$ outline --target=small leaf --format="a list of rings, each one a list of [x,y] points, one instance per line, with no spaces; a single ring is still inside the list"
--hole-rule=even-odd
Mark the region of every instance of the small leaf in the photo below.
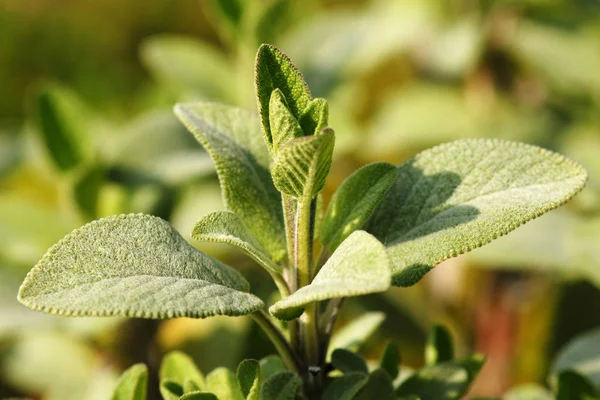
[[[598,393],[590,381],[583,376],[574,371],[567,370],[560,373],[558,377],[558,391],[556,396],[556,400],[591,400],[598,399]]]
[[[255,68],[255,84],[258,106],[258,110],[262,124],[264,138],[270,149],[273,145],[273,138],[270,127],[269,108],[270,99],[271,95],[275,89],[280,89],[293,116],[298,120],[302,112],[308,105],[311,99],[310,91],[301,74],[291,61],[288,56],[272,45],[262,44],[257,53]]]
[[[239,364],[237,372],[237,378],[243,395],[246,400],[258,400],[260,391],[261,381],[261,372],[260,363],[255,360],[248,359]]]
[[[240,24],[243,12],[243,3],[239,0],[212,0],[220,14],[224,17],[234,26],[238,26]]]
[[[275,355],[270,355],[260,360],[261,374],[261,380],[262,382],[266,381],[269,377],[278,373],[287,371],[285,364],[279,356]]]
[[[308,136],[292,140],[280,149],[274,160],[272,168],[272,177],[276,188],[283,193],[299,198],[304,197],[313,199],[323,188],[331,166],[335,137],[333,130],[325,129],[315,136]]]
[[[237,378],[229,369],[221,367],[212,371],[206,378],[206,383],[208,391],[215,394],[218,399],[233,400],[244,400]]]
[[[302,380],[298,376],[291,372],[282,372],[272,376],[265,381],[261,389],[260,400],[294,400],[302,385]]]
[[[340,243],[354,231],[360,229],[383,198],[395,180],[396,174],[396,169],[393,165],[386,163],[373,163],[359,169],[345,180],[333,195],[324,218],[321,233],[322,242],[330,251],[334,251]]]
[[[159,390],[164,400],[178,400],[185,392],[181,384],[167,379],[161,379],[160,382]]]
[[[379,241],[369,234],[363,231],[356,231],[343,242],[321,269],[313,280],[311,284],[300,289],[288,297],[274,304],[269,310],[275,317],[284,319],[291,314],[297,314],[294,310],[309,303],[328,299],[355,296],[385,291],[390,287],[391,275],[388,257],[384,247]]]
[[[596,329],[585,333],[577,337],[565,345],[558,353],[553,363],[551,370],[553,375],[557,375],[561,372],[567,370],[573,370],[587,377],[596,386],[600,385],[600,329]]]
[[[199,318],[217,315],[244,315],[260,309],[263,305],[261,300],[247,292],[248,284],[240,274],[231,268],[193,248],[178,234],[170,224],[159,218],[141,214],[130,214],[104,218],[88,224],[72,232],[52,247],[26,277],[19,291],[18,298],[21,303],[33,309],[62,315],[79,316],[123,316],[160,319],[185,316]]]
[[[143,364],[135,364],[126,370],[121,376],[118,382],[112,397],[112,400],[146,400],[147,385],[148,379],[148,368]]]
[[[431,366],[427,366],[421,369],[401,383],[396,391],[396,395],[401,396],[415,395],[424,400],[445,400],[460,399],[462,395],[466,392],[470,383],[469,379],[469,375],[466,369],[453,363],[444,363]]]
[[[285,234],[281,209],[281,196],[275,188],[269,171],[271,159],[267,148],[260,138],[260,125],[255,115],[242,109],[209,103],[194,103],[175,106],[175,113],[210,154],[215,164],[221,185],[225,206],[239,217],[252,232],[276,262],[284,256],[286,251]]]
[[[444,362],[453,360],[454,356],[454,351],[453,342],[449,332],[446,328],[440,325],[436,325],[431,329],[425,349],[425,364],[429,366]]]
[[[201,218],[195,226],[192,233],[192,238],[198,241],[211,242],[220,242],[229,244],[237,247],[243,250],[259,264],[270,272],[278,274],[282,272],[282,267],[272,261],[267,252],[259,242],[254,235],[243,222],[235,213],[228,211],[216,211]]]
[[[351,372],[333,380],[327,387],[323,394],[322,399],[325,400],[352,400],[354,397],[366,383],[369,377],[365,373],[355,372]]]
[[[332,353],[335,349],[342,348],[355,352],[357,352],[365,340],[375,332],[385,319],[385,314],[381,312],[367,312],[362,315],[351,322],[338,331],[334,333],[328,351],[328,361],[330,358]]]
[[[314,135],[318,133],[323,129],[327,127],[328,123],[329,110],[327,101],[321,98],[317,98],[310,101],[310,102],[299,118],[299,122],[302,130],[306,136],[310,135]]]
[[[183,387],[185,392],[186,381],[192,381],[198,388],[197,390],[204,388],[204,377],[192,359],[186,354],[180,351],[171,351],[163,357],[160,368],[159,374],[160,380],[168,380],[177,383]]]
[[[397,344],[393,342],[389,342],[385,349],[381,359],[380,365],[381,369],[388,373],[391,379],[395,379],[399,374],[400,354],[399,349]]]
[[[523,384],[511,389],[504,395],[503,400],[556,400],[552,393],[545,388],[538,384],[529,383],[531,384]]]
[[[366,384],[354,399],[355,400],[369,400],[373,399],[382,400],[396,400],[392,379],[386,371],[382,369],[377,369],[370,374]]]
[[[472,381],[476,378],[484,364],[485,364],[486,358],[482,353],[476,353],[472,355],[465,358],[454,360],[454,364],[461,366],[466,369],[469,375],[469,380]]]
[[[350,351],[343,349],[336,349],[332,354],[331,361],[334,367],[344,373],[355,372],[360,372],[368,375],[368,368],[366,363],[364,359],[359,355]]]
[[[368,223],[366,228],[385,244],[393,264],[393,284],[399,286],[409,286],[417,282],[434,266],[447,259],[472,250],[565,203],[582,189],[587,178],[586,172],[577,164],[558,154],[530,145],[499,140],[478,139],[474,140],[465,139],[442,145],[425,151],[398,167],[398,175],[396,181]]]
[[[273,144],[273,153],[276,154],[281,146],[285,145],[290,140],[304,136],[304,133],[298,121],[288,108],[286,102],[286,100],[280,89],[275,89],[271,95],[269,106],[269,122],[272,135]]]
[[[212,394],[213,393],[198,391],[193,391],[195,392],[190,392],[185,394],[181,396],[178,400],[219,400],[216,395]]]

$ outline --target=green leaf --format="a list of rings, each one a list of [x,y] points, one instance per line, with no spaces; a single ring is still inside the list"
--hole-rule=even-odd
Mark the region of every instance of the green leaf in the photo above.
[[[107,316],[118,315],[131,317],[164,319],[182,316],[200,318],[216,315],[244,315],[260,309],[263,305],[261,300],[247,292],[248,284],[240,274],[231,268],[193,248],[178,234],[170,224],[160,218],[141,214],[130,214],[104,218],[88,224],[72,232],[52,247],[28,274],[19,291],[18,298],[21,303],[33,309],[62,315],[77,316]]]
[[[274,154],[278,152],[279,148],[291,140],[305,135],[298,121],[288,108],[285,98],[280,89],[275,89],[271,95],[269,106],[269,125],[271,130],[273,143],[272,144]]]
[[[198,380],[191,378],[185,378],[183,382],[183,387],[182,385],[183,391],[184,393],[200,391],[202,391],[202,390],[204,386],[204,382],[199,382]]]
[[[206,383],[208,391],[215,394],[218,399],[225,400],[244,400],[237,378],[229,369],[221,367],[212,371],[206,378]]]
[[[366,339],[374,333],[383,322],[385,318],[385,314],[381,312],[367,312],[358,317],[338,331],[334,333],[328,351],[328,361],[335,349],[342,348],[355,352],[357,352]]]
[[[472,382],[477,376],[485,363],[486,359],[485,355],[480,353],[476,353],[472,355],[465,358],[454,360],[454,364],[458,365],[466,369],[469,375],[469,380]]]
[[[159,390],[164,400],[178,400],[185,392],[181,384],[167,379],[161,379],[160,382]]]
[[[273,145],[273,137],[270,126],[269,106],[271,95],[275,89],[280,89],[293,116],[299,119],[300,115],[306,108],[311,100],[311,96],[310,91],[300,72],[293,64],[289,57],[272,45],[262,44],[257,53],[255,69],[255,84],[258,106],[258,110],[262,124],[264,138],[270,149]]]
[[[399,373],[400,355],[399,348],[397,344],[393,342],[389,342],[385,349],[381,359],[380,365],[381,369],[385,371],[389,375],[391,379],[395,379]]]
[[[409,286],[420,280],[430,269],[444,260],[477,248],[556,207],[562,205],[582,189],[587,178],[586,172],[577,164],[560,155],[534,146],[507,141],[482,139],[472,140],[467,139],[448,143],[423,152],[399,167],[396,181],[368,223],[366,230],[372,233],[385,244],[393,264],[393,285]]]
[[[585,333],[577,337],[565,345],[558,353],[551,368],[552,374],[557,375],[561,372],[567,370],[573,370],[587,377],[596,386],[600,385],[600,329],[596,329]]]
[[[205,385],[203,375],[194,362],[188,355],[180,351],[171,351],[163,357],[160,368],[159,374],[160,380],[167,380],[178,383],[182,386],[186,386],[186,381],[192,381],[198,388],[197,390],[203,389]],[[191,383],[187,383],[188,387]]]
[[[321,232],[322,243],[331,251],[335,250],[343,240],[356,230],[360,229],[383,198],[393,183],[396,177],[396,169],[393,165],[386,163],[373,163],[359,169],[346,179],[340,186],[332,197],[325,215]]]
[[[305,135],[314,135],[318,133],[323,129],[327,127],[328,123],[329,110],[327,101],[321,98],[317,98],[310,101],[310,102],[299,118],[299,123],[304,134]]]
[[[127,369],[121,376],[113,394],[112,400],[146,400],[147,385],[148,379],[148,369],[145,364],[136,364]]]
[[[369,400],[373,399],[382,400],[396,400],[392,379],[386,371],[382,369],[377,369],[370,374],[366,384],[354,399],[355,400]]]
[[[224,17],[234,26],[238,26],[242,18],[243,10],[243,3],[239,0],[213,0],[213,4],[215,4],[216,8],[220,13]]]
[[[271,160],[269,153],[259,134],[259,122],[255,115],[242,109],[209,103],[194,103],[175,106],[175,113],[211,155],[215,164],[220,181],[225,205],[230,210],[237,214],[276,262],[284,256],[286,251],[285,234],[281,209],[281,197],[273,185],[269,171]]]
[[[436,325],[431,329],[425,349],[425,364],[429,366],[444,362],[453,360],[454,356],[454,351],[453,342],[449,332],[446,328],[440,325]]]
[[[192,238],[198,241],[211,242],[220,242],[229,244],[238,247],[244,251],[258,263],[270,272],[278,274],[282,272],[282,267],[272,261],[267,252],[249,229],[244,223],[235,213],[228,211],[216,211],[201,218],[195,226],[192,233]]]
[[[38,92],[35,101],[35,112],[34,119],[42,139],[52,160],[60,170],[67,171],[79,166],[91,155],[91,145],[81,114],[81,107],[72,94],[57,86],[47,85]]]
[[[276,188],[283,193],[299,198],[314,198],[323,188],[331,166],[335,137],[333,130],[325,129],[315,136],[308,136],[292,140],[280,149],[275,157],[272,168],[272,177]]]
[[[220,400],[214,394],[207,392],[196,391],[194,392],[190,392],[185,394],[181,396],[178,400]]]
[[[273,375],[265,381],[261,389],[260,400],[294,400],[302,385],[302,380],[298,376],[291,372],[280,372],[280,373]]]
[[[285,319],[292,315],[298,316],[297,309],[312,302],[335,298],[354,296],[386,291],[390,286],[391,276],[389,261],[384,246],[371,235],[363,231],[356,231],[343,242],[317,274],[310,285],[301,288],[293,294],[271,306],[269,310],[275,317]]]
[[[343,349],[336,349],[332,354],[331,361],[334,367],[344,373],[355,372],[361,372],[368,375],[368,368],[366,363],[364,359],[359,355],[350,351]]]
[[[401,383],[396,391],[396,395],[401,396],[415,395],[424,400],[443,400],[460,399],[462,395],[466,392],[470,383],[469,375],[466,369],[453,363],[442,363],[431,366],[427,366],[421,369]]]
[[[261,371],[260,364],[257,360],[248,359],[239,364],[237,372],[237,378],[243,395],[246,400],[258,400],[260,391],[261,381]]]
[[[598,392],[589,380],[575,371],[568,370],[560,373],[558,377],[558,389],[556,397],[556,400],[591,400],[598,399]]]
[[[262,382],[266,381],[269,377],[278,373],[287,371],[285,364],[281,358],[277,355],[270,355],[260,360],[261,374],[261,380]]]
[[[325,400],[352,400],[354,397],[367,382],[368,377],[365,373],[357,372],[351,372],[333,380],[327,387],[323,394],[322,399]]]
[[[504,395],[503,400],[555,400],[555,398],[550,391],[540,385],[531,383],[529,384],[523,384],[511,389]]]

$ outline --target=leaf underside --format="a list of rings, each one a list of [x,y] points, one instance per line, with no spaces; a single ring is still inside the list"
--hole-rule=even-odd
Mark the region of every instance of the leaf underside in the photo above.
[[[565,203],[582,189],[588,176],[582,167],[563,156],[535,146],[501,140],[479,139],[466,139],[445,144],[425,151],[398,167],[397,179],[367,224],[365,229],[385,244],[393,264],[393,285],[409,286],[417,282],[434,266],[447,259],[472,250]]]
[[[214,315],[244,315],[255,311],[263,306],[262,301],[248,292],[248,284],[239,273],[219,261],[200,252],[188,244],[169,223],[159,218],[141,214],[130,214],[104,218],[88,224],[72,232],[52,247],[29,273],[20,288],[18,297],[20,302],[33,309],[62,315],[79,316],[123,316],[160,319],[176,317],[189,317],[202,318]]]

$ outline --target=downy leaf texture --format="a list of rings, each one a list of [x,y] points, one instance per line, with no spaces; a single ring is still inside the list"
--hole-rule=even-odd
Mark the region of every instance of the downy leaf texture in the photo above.
[[[298,309],[309,303],[328,299],[363,295],[387,290],[391,284],[391,272],[389,259],[383,245],[371,235],[363,231],[356,231],[343,242],[319,271],[310,285],[304,287],[270,307],[271,314],[280,319],[292,319],[298,316]]]
[[[272,134],[273,146],[273,153],[276,154],[280,147],[293,139],[305,136],[301,126],[296,118],[287,107],[286,100],[280,89],[275,89],[271,96],[269,106],[269,123]]]
[[[217,368],[207,375],[206,380],[207,388],[210,393],[214,393],[218,399],[235,400],[244,400],[245,398],[242,393],[241,389],[235,374],[228,369],[223,367]]]
[[[246,400],[259,400],[260,389],[261,385],[261,369],[260,364],[257,360],[247,359],[240,363],[237,370],[237,378],[243,395]]]
[[[327,100],[320,98],[316,98],[311,101],[299,117],[299,123],[305,135],[314,135],[316,134],[328,126],[329,110]]]
[[[268,378],[264,383],[261,389],[260,400],[294,400],[302,385],[302,381],[299,376],[291,372],[280,372]]]
[[[136,364],[130,367],[125,371],[122,374],[113,393],[112,400],[146,400],[146,396],[148,379],[148,369],[146,365],[139,363],[141,364]]]
[[[269,171],[271,160],[268,150],[261,138],[259,120],[255,114],[238,108],[211,103],[193,103],[191,104],[180,104],[175,107],[175,113],[184,124],[211,155],[219,177],[224,201],[226,208],[236,213],[239,217],[252,232],[276,262],[285,256],[286,247],[281,206],[281,196],[274,186]]]
[[[248,283],[237,271],[195,249],[186,242],[169,223],[159,218],[142,214],[129,214],[104,218],[90,223],[72,232],[52,247],[29,273],[21,286],[18,296],[19,301],[30,308],[62,315],[77,316],[123,316],[160,319],[178,317],[202,318],[215,315],[246,315],[263,307],[263,301],[248,292]]]
[[[392,187],[364,228],[385,244],[393,265],[393,285],[409,286],[417,282],[434,266],[445,260],[484,245],[536,217],[565,203],[582,189],[587,179],[587,173],[581,166],[563,156],[532,145],[493,139],[465,139],[441,145],[425,151],[398,167],[398,175]]]

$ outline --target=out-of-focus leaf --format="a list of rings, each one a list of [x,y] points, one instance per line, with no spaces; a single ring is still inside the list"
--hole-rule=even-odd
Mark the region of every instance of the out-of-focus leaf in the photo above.
[[[401,383],[395,393],[400,396],[416,395],[423,400],[443,400],[460,399],[462,395],[466,392],[470,383],[469,379],[469,375],[466,369],[453,363],[443,363],[432,366],[428,366],[416,371],[416,373]]]
[[[28,275],[19,291],[18,299],[30,308],[63,315],[84,315],[101,316],[120,315],[150,318],[168,318],[183,316],[200,318],[215,315],[242,315],[250,313],[263,306],[262,300],[248,293],[248,284],[241,275],[231,268],[191,247],[167,222],[159,218],[141,214],[130,214],[105,218],[93,222],[72,232],[52,247]]]
[[[148,381],[148,367],[144,364],[135,364],[123,372],[112,396],[112,400],[146,400],[147,387]]]
[[[219,400],[214,394],[206,392],[194,391],[196,392],[193,392],[187,393],[181,396],[178,400]]]
[[[368,368],[366,363],[364,359],[359,355],[350,351],[343,349],[337,349],[333,351],[331,358],[331,362],[335,368],[345,373],[356,372],[360,372],[364,374],[368,374]]]
[[[386,372],[392,380],[396,378],[399,373],[400,355],[399,348],[397,344],[393,342],[389,342],[385,349],[380,362],[380,368]]]
[[[436,325],[431,329],[425,349],[425,363],[429,366],[448,361],[451,361],[454,357],[454,348],[452,339],[448,330],[444,327],[440,325]]]
[[[523,384],[511,389],[504,395],[503,400],[554,400],[553,394],[548,390],[540,385],[536,384]]]
[[[574,371],[570,370],[559,372],[558,379],[556,400],[591,400],[598,399],[599,392],[588,379]]]
[[[98,199],[101,189],[101,187],[106,177],[106,171],[103,167],[95,166],[84,172],[76,181],[73,188],[73,194],[77,205],[86,219],[93,219],[97,217],[98,207]]]
[[[177,400],[184,394],[184,390],[181,384],[178,383],[171,380],[165,379],[161,379],[160,382],[159,390],[164,400]]]
[[[260,400],[284,400],[295,399],[302,385],[302,381],[299,376],[291,372],[280,372],[268,378],[264,383],[261,389]]]
[[[381,312],[367,312],[358,317],[338,331],[334,333],[328,351],[328,359],[330,359],[331,355],[335,349],[343,348],[355,352],[359,350],[361,345],[365,342],[368,337],[372,335],[383,322],[385,318],[385,314]]]
[[[345,374],[342,376],[333,380],[327,387],[323,394],[322,399],[325,400],[352,400],[354,397],[366,383],[368,379],[367,373],[355,372],[351,372]]]
[[[368,380],[366,384],[354,399],[357,400],[368,400],[372,399],[385,400],[396,400],[392,379],[386,371],[382,369],[377,369],[368,375]]]
[[[270,355],[260,360],[261,372],[261,381],[264,382],[273,375],[278,373],[288,371],[283,361],[279,356],[275,355]]]
[[[185,353],[178,351],[172,351],[164,356],[161,363],[159,374],[161,380],[169,380],[177,383],[183,386],[187,380],[191,380],[197,385],[199,390],[204,388],[204,377],[192,359]]]
[[[234,373],[226,368],[220,367],[208,374],[206,378],[206,385],[208,391],[215,394],[218,399],[237,400],[244,400],[245,398],[242,393],[237,379]]]
[[[600,330],[596,329],[585,333],[577,337],[568,343],[560,350],[553,363],[551,369],[553,375],[558,376],[561,372],[570,370],[575,371],[589,379],[596,386],[600,385]]]
[[[231,25],[235,26],[239,25],[244,11],[243,7],[244,3],[240,0],[211,0],[214,6],[220,13]]]

